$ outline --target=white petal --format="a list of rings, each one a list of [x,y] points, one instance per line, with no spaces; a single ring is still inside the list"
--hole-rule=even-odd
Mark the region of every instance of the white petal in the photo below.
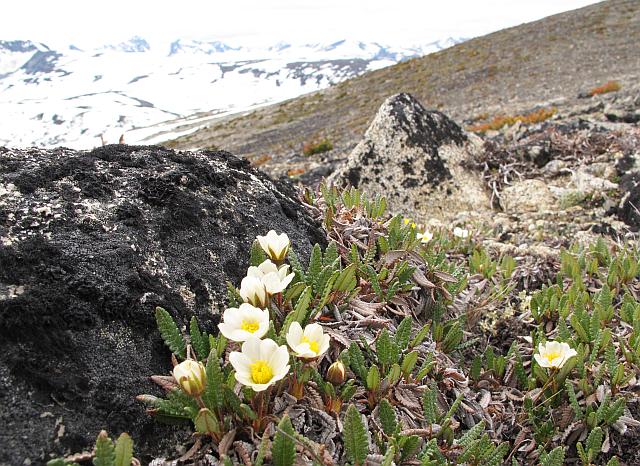
[[[281,278],[281,286],[283,290],[290,284],[296,274],[292,273],[283,278],[282,280]]]
[[[542,357],[538,354],[534,354],[534,357],[539,366],[544,367],[550,367],[549,361]]]
[[[234,351],[229,354],[229,361],[236,372],[237,373],[245,374],[250,374],[250,366],[252,362],[246,355],[240,352]]]
[[[323,333],[322,325],[321,327],[318,323],[313,323],[306,326],[304,330],[304,334],[309,340],[316,341],[319,343],[322,337]]]
[[[277,351],[274,351],[270,358],[267,362],[271,368],[274,374],[281,371],[282,367],[286,366],[289,361],[289,354],[285,345],[278,347]]]
[[[266,275],[261,279],[267,291],[272,294],[280,293],[283,289],[282,285],[278,276],[276,272],[273,272]]]
[[[242,353],[249,359],[253,362],[261,359],[261,340],[255,337],[253,337],[248,339],[243,343],[242,348]]]
[[[241,316],[242,312],[241,312],[240,308],[229,308],[224,311],[223,316],[223,322],[228,325],[232,327],[238,327],[242,321]]]
[[[278,273],[278,270],[276,266],[271,260],[267,259],[258,266],[258,268],[262,274],[263,276],[268,274],[271,273]]]
[[[263,273],[258,267],[254,266],[250,266],[247,271],[247,276],[255,277],[257,278],[261,278],[263,275]]]
[[[286,365],[280,368],[278,372],[274,373],[273,377],[271,381],[272,383],[278,381],[282,379],[288,375],[290,371],[290,365]]]
[[[271,358],[272,354],[278,349],[277,343],[271,339],[260,340],[260,359],[267,361]]]
[[[303,334],[302,328],[298,322],[294,321],[290,325],[286,335],[286,340],[289,345],[293,350],[299,344]]]
[[[324,335],[320,344],[319,347],[318,355],[322,355],[323,354],[329,349],[330,343],[330,336],[328,335]]]

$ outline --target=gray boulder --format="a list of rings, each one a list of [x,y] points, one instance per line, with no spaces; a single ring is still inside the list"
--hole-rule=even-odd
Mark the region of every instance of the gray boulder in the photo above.
[[[428,110],[411,95],[404,93],[389,97],[380,108],[362,140],[354,149],[344,164],[329,177],[328,181],[338,186],[350,185],[361,188],[368,193],[386,196],[391,211],[416,216],[420,222],[432,217],[447,220],[462,211],[490,210],[490,203],[479,174],[464,167],[462,163],[482,154],[482,141],[475,136],[467,134],[454,122],[441,112]]]
[[[195,314],[205,329],[215,334],[227,279],[238,285],[248,266],[248,249],[256,235],[272,230],[287,232],[300,256],[308,256],[313,242],[325,242],[322,232],[296,201],[294,190],[249,167],[248,163],[224,152],[176,152],[157,147],[133,147],[116,144],[85,153],[71,150],[13,150],[0,147],[0,407],[0,464],[41,464],[52,455],[88,450],[101,428],[115,435],[127,430],[136,442],[136,453],[145,463],[157,455],[176,455],[175,447],[189,438],[190,429],[162,426],[151,419],[134,397],[142,393],[159,393],[148,377],[170,371],[170,354],[161,342],[154,319],[155,306],[164,306],[182,326]]]

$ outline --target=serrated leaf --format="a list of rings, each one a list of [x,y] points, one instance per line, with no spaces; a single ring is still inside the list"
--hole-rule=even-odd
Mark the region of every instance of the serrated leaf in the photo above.
[[[379,415],[380,423],[385,434],[391,436],[395,434],[397,427],[397,421],[395,411],[387,399],[382,399],[379,404],[378,409],[379,409],[378,413]]]
[[[436,421],[438,416],[437,411],[437,395],[435,387],[432,387],[424,391],[423,398],[423,410],[426,421],[430,424],[434,424]]]
[[[410,348],[414,348],[422,343],[428,334],[430,329],[430,324],[425,324],[418,332],[414,337],[409,346]]]
[[[115,448],[111,439],[110,439],[105,431],[101,431],[96,439],[95,450],[93,461],[94,466],[113,466],[115,462],[116,456]]]
[[[343,435],[343,441],[346,454],[349,459],[357,465],[363,465],[366,460],[369,448],[367,434],[360,414],[352,403],[348,408],[345,417]]]
[[[133,457],[133,441],[130,436],[126,433],[122,433],[116,442],[115,451],[115,466],[131,466],[131,462]]]
[[[210,349],[209,348],[209,341],[207,337],[201,332],[195,316],[193,316],[190,321],[190,334],[191,344],[196,353],[197,357],[202,360],[208,357]]]
[[[413,320],[410,316],[406,316],[401,322],[398,326],[396,332],[395,336],[395,340],[396,344],[401,351],[405,350],[409,344],[411,333],[412,322]]]
[[[399,353],[397,345],[391,339],[387,330],[388,329],[383,329],[376,341],[376,353],[378,360],[382,365],[384,369],[388,368],[391,365],[398,362],[399,357]]]
[[[366,381],[368,372],[365,366],[364,356],[361,350],[355,341],[351,343],[351,344],[347,352],[349,363],[349,365],[352,370],[363,382]]]
[[[171,315],[164,309],[160,307],[157,307],[155,312],[156,322],[162,338],[171,351],[183,359],[186,358],[186,345],[184,339]]]
[[[224,375],[222,372],[216,350],[212,348],[207,359],[206,369],[207,381],[202,397],[205,406],[215,412],[221,409],[224,403],[222,388],[225,384]]]
[[[294,437],[295,433],[290,419],[288,415],[285,415],[278,424],[278,430],[275,435],[272,450],[272,459],[274,466],[293,466],[295,459],[295,444]]]
[[[549,453],[546,457],[541,463],[541,466],[563,466],[564,464],[565,452],[563,446],[558,446]]]

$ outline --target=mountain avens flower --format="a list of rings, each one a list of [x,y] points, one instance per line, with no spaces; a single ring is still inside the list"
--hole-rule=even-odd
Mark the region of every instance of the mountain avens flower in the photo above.
[[[223,320],[218,326],[221,333],[230,340],[238,342],[243,342],[252,337],[261,338],[266,334],[269,328],[269,320],[270,318],[268,309],[259,309],[248,303],[243,303],[237,308],[229,308],[224,311],[223,316]]]
[[[201,395],[205,388],[207,380],[205,366],[201,363],[191,359],[187,359],[173,368],[172,375],[185,393],[195,397]]]
[[[273,262],[282,263],[286,257],[290,246],[290,242],[286,232],[279,235],[273,230],[270,230],[265,237],[258,235],[257,239],[260,245]]]
[[[416,234],[416,238],[420,240],[423,243],[427,243],[433,239],[433,233],[432,233],[427,230],[424,231],[424,232]]]
[[[267,293],[271,295],[282,292],[287,287],[294,277],[294,273],[288,274],[289,269],[289,265],[276,266],[271,260],[267,259],[258,266],[250,266],[246,275],[259,278],[265,286]]]
[[[569,359],[578,353],[565,342],[548,341],[544,344],[540,343],[538,347],[538,353],[534,354],[535,361],[542,367],[553,368],[561,368]]]
[[[460,238],[467,238],[469,235],[469,231],[465,229],[463,229],[459,227],[455,227],[453,231],[453,235]]]
[[[265,285],[260,279],[254,276],[248,276],[242,279],[239,293],[244,301],[258,308],[262,309],[268,307],[268,297]]]
[[[340,361],[336,361],[330,365],[327,371],[326,380],[335,385],[341,385],[346,379],[346,369],[344,364]]]
[[[299,357],[305,359],[313,359],[317,358],[323,354],[328,350],[330,339],[329,335],[325,335],[321,325],[315,323],[307,325],[303,330],[300,324],[294,321],[290,325],[286,335],[286,339],[288,344],[294,353]]]
[[[269,386],[285,377],[289,372],[290,367],[289,362],[289,354],[285,345],[279,346],[271,339],[260,340],[254,337],[251,337],[243,343],[241,352],[231,352],[229,356],[229,360],[235,371],[235,377],[238,382],[253,389],[254,391],[258,392],[266,390]]]

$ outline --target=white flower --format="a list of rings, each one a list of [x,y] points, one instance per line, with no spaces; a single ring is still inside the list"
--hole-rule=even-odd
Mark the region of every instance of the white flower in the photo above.
[[[286,232],[279,235],[273,230],[270,230],[266,236],[257,235],[257,240],[262,248],[273,261],[278,262],[283,262],[289,250],[290,242]]]
[[[304,359],[314,359],[322,355],[328,350],[330,341],[330,336],[323,333],[322,326],[316,323],[310,324],[305,327],[304,331],[299,323],[295,321],[291,323],[287,332],[286,339],[290,347],[297,356]]]
[[[538,353],[534,355],[536,362],[542,367],[560,368],[572,357],[577,355],[577,352],[564,342],[548,341],[544,344],[540,343],[538,347]]]
[[[285,377],[289,372],[290,367],[289,362],[289,354],[285,345],[279,346],[272,339],[259,340],[253,336],[243,343],[241,352],[231,352],[229,356],[229,360],[235,371],[235,377],[238,382],[253,389],[254,391],[258,392],[266,390],[269,386]]]
[[[426,230],[422,233],[417,233],[416,236],[417,239],[421,240],[422,243],[427,243],[433,239],[433,233],[427,230]]]
[[[239,293],[245,302],[247,302],[256,307],[262,309],[266,308],[268,304],[268,295],[264,283],[259,278],[252,276],[248,276],[242,279]]]
[[[288,274],[289,269],[289,265],[282,265],[278,268],[271,260],[267,259],[258,266],[252,266],[248,268],[247,276],[252,276],[260,279],[265,286],[267,293],[271,295],[282,292],[287,287],[294,277],[295,273]]]
[[[190,396],[199,396],[204,390],[207,381],[205,368],[203,364],[192,359],[188,359],[174,367],[172,374],[175,379],[182,389]]]
[[[223,316],[223,322],[218,325],[219,330],[224,336],[230,340],[238,342],[243,342],[252,337],[261,338],[266,334],[269,328],[269,311],[266,309],[259,309],[247,303],[242,303],[239,308],[229,308],[224,311]]]
[[[463,229],[459,227],[455,227],[453,231],[453,235],[460,238],[467,238],[469,235],[469,231],[465,229]]]

